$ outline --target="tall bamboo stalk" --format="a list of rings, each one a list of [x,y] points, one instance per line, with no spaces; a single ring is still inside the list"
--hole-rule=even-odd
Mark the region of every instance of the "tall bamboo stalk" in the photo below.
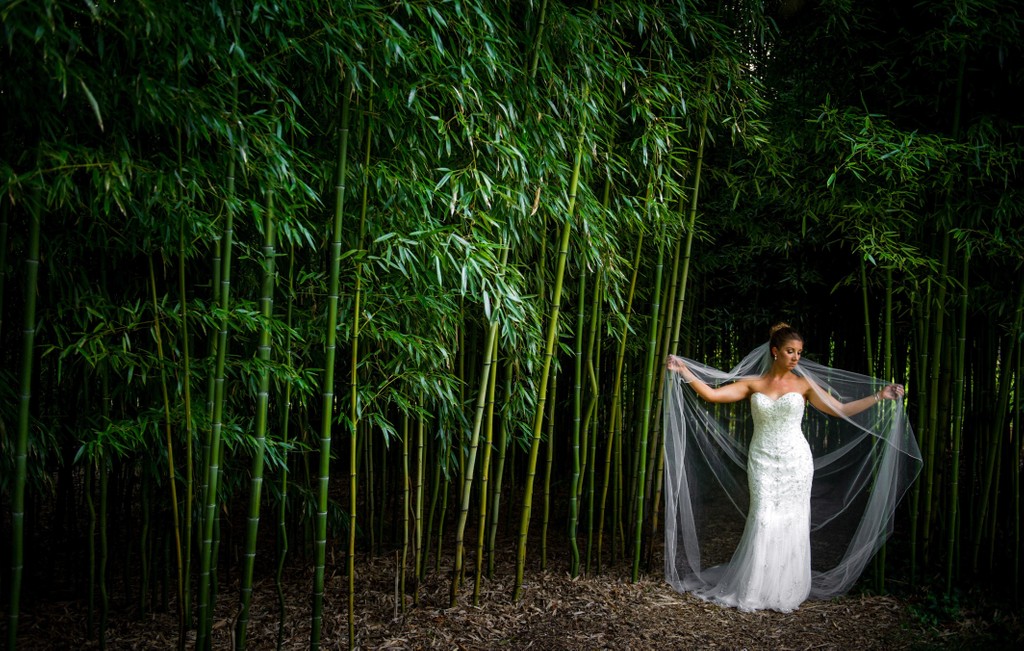
[[[859,261],[860,267],[861,288],[864,323],[864,335],[868,373],[872,374],[874,370],[873,347],[873,340],[871,332],[871,325],[869,295],[869,289],[867,280],[866,265],[866,261],[862,255]]]
[[[959,548],[957,533],[960,515],[959,510],[959,489],[960,465],[964,417],[965,363],[967,344],[966,334],[968,310],[970,248],[964,250],[961,286],[961,299],[954,374],[953,403],[952,442],[950,480],[949,512],[947,526],[946,585],[946,592],[951,593],[956,558]]]
[[[274,190],[268,188],[263,222],[264,238],[262,249],[263,257],[263,275],[260,301],[260,314],[262,321],[258,344],[257,359],[259,360],[255,431],[256,448],[252,460],[250,484],[249,509],[243,553],[239,612],[236,623],[236,649],[245,649],[247,642],[247,630],[251,600],[262,491],[269,399],[271,343],[270,321],[273,317],[276,245],[275,237]]]
[[[608,438],[605,449],[604,472],[597,530],[597,572],[601,572],[603,538],[607,498],[612,481],[612,458],[614,454],[621,420],[622,386],[624,362],[629,331],[629,322],[632,309],[632,304],[635,294],[644,237],[642,230],[638,236],[637,245],[633,260],[633,271],[626,303],[622,329],[618,344],[610,414],[608,424]]]
[[[494,472],[490,499],[491,503],[487,540],[488,570],[487,574],[489,578],[493,576],[495,563],[495,546],[498,528],[502,491],[502,481],[508,446],[508,424],[506,418],[500,418],[498,425],[498,438],[496,449],[498,455]],[[503,380],[503,393],[505,397],[511,396],[513,368],[514,364],[510,361],[504,365],[505,374]]]
[[[1013,372],[1015,356],[1020,354],[1019,334],[1024,323],[1024,284],[1020,284],[1014,320],[1005,344],[1000,347],[1002,358],[993,372],[998,378],[998,391],[995,414],[991,431],[992,436],[987,445],[981,493],[981,503],[977,511],[977,522],[973,543],[972,569],[977,573],[982,540],[989,520],[994,521],[994,504],[998,497],[998,483],[994,478],[997,470],[996,461],[1000,454],[1004,441],[1007,412],[1010,402],[1010,391],[1013,384]]]
[[[577,284],[577,316],[575,333],[573,403],[572,449],[568,530],[570,553],[570,574],[574,577],[579,574],[580,556],[577,537],[578,500],[580,480],[581,458],[580,444],[582,424],[583,367],[584,363],[583,351],[586,298],[586,271],[581,267]]]
[[[357,257],[354,276],[355,276],[352,336],[350,351],[350,366],[349,370],[350,388],[349,420],[351,429],[351,437],[349,451],[349,517],[348,548],[346,556],[346,565],[348,584],[348,639],[350,648],[355,648],[355,554],[357,523],[359,424],[359,405],[358,398],[359,382],[358,373],[359,347],[361,331],[362,279],[362,254]],[[371,129],[373,110],[373,101],[371,97],[367,107],[364,137],[363,182],[358,233],[356,245],[361,253],[365,236],[367,211],[368,207],[369,173],[372,140]]]
[[[458,590],[463,570],[464,542],[465,529],[468,518],[469,505],[472,493],[472,484],[481,428],[483,423],[487,400],[487,393],[490,383],[499,323],[496,316],[488,328],[487,336],[483,349],[483,366],[478,381],[477,397],[472,431],[469,441],[469,446],[460,494],[460,508],[456,530],[454,567],[450,589],[450,607],[454,607],[457,603]]]
[[[911,308],[915,316],[914,320],[918,353],[917,376],[914,382],[917,394],[917,401],[919,406],[916,432],[921,439],[919,443],[922,450],[926,447],[925,442],[927,391],[928,348],[930,305],[930,284],[923,300],[914,303]],[[912,586],[916,584],[920,549],[919,538],[920,523],[921,519],[919,515],[920,499],[923,492],[922,481],[915,481],[911,493],[910,522],[910,569]]]
[[[211,586],[214,561],[214,537],[217,514],[217,496],[220,474],[221,435],[224,417],[226,361],[227,356],[230,304],[231,267],[232,261],[236,160],[233,148],[229,150],[224,207],[224,226],[222,238],[219,302],[221,314],[218,326],[216,360],[209,451],[206,465],[207,483],[203,518],[199,586],[199,626],[196,645],[200,651],[207,651],[211,646],[215,586]],[[232,115],[238,110],[238,74],[232,65],[232,94],[230,102]],[[240,10],[233,6],[232,30],[235,47],[239,42]]]
[[[314,545],[314,572],[310,645],[311,649],[318,649],[320,644],[323,606],[328,490],[330,471],[331,441],[334,404],[334,371],[337,335],[341,253],[350,111],[349,79],[347,75],[343,78],[340,94],[341,116],[338,132],[338,154],[335,183],[335,202],[331,241],[329,249],[329,291],[327,299],[327,318],[325,326],[325,357],[322,390],[318,479]]]
[[[595,518],[594,509],[595,481],[598,468],[596,461],[597,457],[597,433],[598,427],[593,418],[600,398],[600,386],[597,380],[595,369],[600,366],[601,343],[603,339],[597,336],[603,282],[599,275],[595,284],[591,312],[591,320],[587,359],[587,373],[590,380],[591,394],[586,413],[583,429],[589,448],[587,452],[587,463],[585,467],[587,511],[587,547],[585,563],[585,571],[589,574],[592,561]]]
[[[496,387],[497,383],[498,341],[495,337],[494,347],[491,353],[491,366],[488,379],[488,391],[483,463],[481,468],[479,497],[480,511],[477,522],[478,530],[476,553],[476,559],[475,578],[473,596],[473,605],[478,607],[481,586],[483,579],[483,566],[485,537],[488,513],[487,509],[489,493],[489,479],[493,446],[494,419]]]
[[[924,504],[924,515],[922,543],[926,559],[930,553],[930,539],[933,505],[933,494],[936,471],[936,455],[939,444],[940,375],[942,346],[945,341],[944,335],[945,299],[947,290],[950,248],[950,236],[947,231],[942,238],[942,254],[935,308],[934,331],[931,341],[932,347],[929,374],[928,425],[926,432]]]
[[[192,609],[193,500],[195,495],[194,474],[194,448],[195,434],[192,413],[191,388],[191,366],[189,316],[186,286],[186,264],[185,231],[187,211],[180,211],[178,251],[178,290],[181,313],[182,366],[182,387],[185,427],[185,475],[182,546],[182,576],[180,612],[177,651],[185,651],[186,631],[190,625]],[[177,165],[179,175],[183,175],[183,161],[182,130],[179,124],[175,129]],[[176,81],[181,85],[180,54],[176,59]]]
[[[545,467],[543,487],[542,523],[541,534],[541,571],[547,570],[547,535],[550,515],[551,479],[554,455],[555,421],[555,409],[556,403],[554,398],[557,394],[557,383],[558,377],[557,368],[552,371],[550,394],[553,398],[547,402],[548,409],[547,424],[547,442],[545,446]]]
[[[569,187],[569,198],[566,219],[562,226],[553,290],[551,294],[548,327],[535,416],[533,426],[524,491],[522,515],[520,523],[517,552],[517,568],[513,599],[518,601],[525,572],[526,547],[532,504],[533,489],[539,452],[550,371],[557,336],[560,305],[566,262],[574,218],[575,206],[584,149],[585,122],[581,119],[579,127],[574,165]]]
[[[423,518],[425,483],[426,448],[425,441],[425,417],[420,412],[417,416],[417,447],[416,474],[414,542],[415,548],[415,586],[413,600],[414,605],[419,605],[419,587],[421,582],[424,563],[424,535]]]
[[[637,485],[635,507],[633,561],[631,579],[635,583],[639,578],[645,495],[645,481],[647,462],[647,444],[651,420],[651,408],[653,399],[654,371],[656,365],[658,334],[660,321],[662,282],[664,259],[664,234],[665,228],[663,223],[658,240],[658,259],[655,272],[655,283],[653,291],[654,303],[652,307],[645,375],[642,397],[643,403],[640,421],[640,433],[636,449],[637,468],[635,481]]]
[[[286,518],[287,514],[289,471],[287,452],[289,444],[289,428],[292,403],[292,382],[286,382],[284,389],[283,404],[281,408],[280,427],[282,447],[285,451],[285,462],[281,470],[281,479],[280,498],[277,517],[277,535],[278,553],[275,583],[278,599],[278,626],[276,648],[280,651],[283,645],[286,616],[286,606],[284,594],[283,579],[284,566],[289,546],[288,530]],[[289,253],[288,286],[286,316],[286,329],[284,357],[285,364],[290,367],[293,363],[292,338],[294,287],[295,244],[291,242]]]
[[[171,504],[175,542],[177,581],[177,603],[179,622],[179,632],[183,629],[185,613],[183,609],[184,586],[182,538],[179,526],[180,520],[178,510],[177,481],[174,458],[171,406],[167,384],[161,329],[160,313],[157,297],[155,272],[152,254],[148,257],[151,293],[154,313],[154,336],[156,344],[160,369],[160,383],[164,409],[166,445],[168,458],[168,478],[171,496]]]
[[[30,413],[36,329],[36,302],[40,256],[40,209],[37,198],[28,206],[29,228],[29,239],[25,262],[25,297],[24,301],[22,350],[18,410],[18,426],[14,451],[15,471],[11,500],[11,566],[10,593],[8,609],[8,651],[16,650],[24,564],[24,543],[25,489],[27,481],[27,458],[30,424]]]

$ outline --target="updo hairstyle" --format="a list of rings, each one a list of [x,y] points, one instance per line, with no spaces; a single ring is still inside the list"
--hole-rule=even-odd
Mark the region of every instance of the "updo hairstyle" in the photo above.
[[[803,342],[803,338],[798,331],[785,322],[780,322],[771,327],[770,332],[770,340],[769,342],[770,348],[778,349],[789,340],[797,340]]]

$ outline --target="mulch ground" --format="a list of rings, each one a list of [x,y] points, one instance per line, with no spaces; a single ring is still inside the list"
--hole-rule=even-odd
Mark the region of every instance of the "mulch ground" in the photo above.
[[[1020,613],[990,605],[939,602],[925,595],[907,597],[852,595],[829,601],[809,601],[789,615],[770,611],[747,613],[720,607],[674,591],[657,575],[630,582],[628,567],[612,567],[599,576],[573,579],[564,571],[528,569],[520,598],[512,601],[515,571],[510,561],[497,568],[495,579],[482,581],[476,606],[471,564],[456,607],[449,606],[448,559],[418,587],[418,604],[412,604],[412,585],[403,610],[396,585],[396,557],[359,558],[355,610],[356,647],[364,649],[541,649],[545,650],[636,649],[959,649],[1019,648],[1024,642]],[[87,634],[84,602],[32,600],[22,612],[19,649],[96,649],[99,644]],[[131,616],[122,610],[111,614],[107,638],[107,649],[167,649],[175,647],[178,629],[173,612]],[[285,584],[287,618],[282,649],[309,649],[311,571],[292,571]],[[343,562],[328,570],[321,649],[348,649],[347,584]],[[262,579],[255,587],[249,630],[249,649],[276,649],[278,628],[277,593],[272,579]],[[217,602],[213,648],[232,649],[237,590],[224,586]]]

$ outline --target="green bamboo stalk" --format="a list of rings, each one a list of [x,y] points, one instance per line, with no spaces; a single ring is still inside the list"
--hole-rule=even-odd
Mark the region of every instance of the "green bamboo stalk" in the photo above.
[[[105,446],[101,445],[97,448],[96,461],[99,467],[99,564],[98,575],[100,606],[100,613],[98,631],[98,641],[101,651],[106,649],[106,631],[109,613],[109,599],[107,582],[108,546],[109,467]],[[105,359],[100,362],[101,412],[104,424],[110,422],[111,397],[109,377],[109,362]],[[106,270],[105,266],[101,266],[101,284],[104,294],[107,294]]]
[[[973,543],[972,570],[976,573],[978,569],[980,550],[987,523],[995,523],[995,503],[998,497],[998,482],[994,480],[997,469],[996,462],[1004,442],[1006,420],[1013,377],[1012,371],[1014,361],[1020,352],[1019,334],[1024,323],[1024,283],[1019,287],[1017,304],[1014,319],[1006,345],[999,347],[1006,351],[1003,364],[995,364],[994,374],[998,376],[998,390],[997,403],[992,430],[992,437],[987,446],[981,499]]]
[[[38,281],[41,222],[37,197],[29,206],[29,238],[25,264],[26,271],[23,322],[23,338],[18,411],[18,427],[16,435],[14,456],[15,470],[11,500],[11,571],[8,613],[8,651],[16,651],[24,561],[24,539],[25,491],[27,480],[27,456],[30,426],[30,412],[36,329],[36,299],[38,288]]]
[[[151,574],[150,569],[151,565],[148,551],[149,535],[151,522],[150,515],[150,495],[151,490],[149,473],[143,468],[141,474],[140,488],[139,492],[141,516],[139,544],[140,558],[140,584],[138,606],[139,612],[142,616],[147,613],[147,597]]]
[[[415,586],[413,600],[414,605],[419,605],[419,591],[425,558],[423,544],[424,544],[423,515],[425,484],[426,447],[425,442],[425,421],[422,412],[417,415],[417,444],[415,522],[414,534],[415,556]]]
[[[185,211],[183,211],[179,226],[178,274],[178,287],[181,310],[182,350],[182,385],[186,434],[185,445],[186,470],[184,491],[185,501],[182,517],[183,528],[182,539],[182,568],[181,601],[179,605],[179,627],[177,645],[178,651],[184,651],[186,632],[189,626],[192,611],[191,602],[191,574],[193,539],[193,523],[194,467],[193,463],[195,434],[192,416],[191,391],[191,377],[190,334],[188,326],[188,313],[185,277],[185,239],[184,235]]]
[[[450,607],[454,607],[457,603],[458,590],[463,570],[464,538],[472,489],[473,476],[480,435],[487,403],[487,395],[497,339],[499,325],[496,316],[489,327],[484,347],[483,366],[478,381],[477,397],[472,431],[469,442],[469,447],[464,469],[463,480],[460,495],[460,509],[457,523],[455,543],[455,558],[450,591]],[[502,258],[507,254],[507,247]]]
[[[610,415],[608,423],[608,439],[606,445],[604,463],[604,472],[597,530],[597,572],[600,572],[603,559],[603,536],[608,492],[612,483],[612,460],[619,430],[622,395],[623,371],[633,299],[635,294],[643,242],[643,231],[638,234],[637,246],[633,261],[633,271],[626,303],[622,329],[619,339]]]
[[[663,223],[658,240],[658,259],[655,272],[655,285],[653,291],[655,302],[652,309],[644,385],[642,394],[643,406],[641,412],[639,440],[635,451],[638,465],[635,481],[637,487],[636,492],[634,530],[633,561],[631,578],[633,582],[639,581],[639,575],[645,498],[644,493],[647,462],[647,444],[651,420],[651,408],[653,399],[654,373],[658,352],[657,348],[664,259],[664,247],[663,243],[665,228]]]
[[[490,356],[492,361],[488,381],[488,391],[486,421],[485,427],[484,456],[480,476],[480,512],[478,518],[478,535],[477,539],[475,577],[473,597],[473,606],[479,606],[480,589],[483,578],[483,569],[484,547],[487,520],[488,490],[493,444],[495,397],[497,381],[497,372],[495,368],[498,361],[498,342],[497,337],[494,342],[494,347]]]
[[[193,540],[194,455],[194,442],[195,434],[192,416],[191,391],[191,376],[190,333],[188,325],[188,299],[186,289],[186,266],[185,227],[188,211],[181,210],[179,218],[178,268],[178,289],[181,312],[182,366],[182,385],[186,436],[185,443],[186,470],[184,491],[185,501],[182,517],[182,542],[180,546],[182,555],[181,584],[180,591],[178,639],[176,646],[178,651],[184,651],[187,631],[190,624],[192,609],[192,584],[191,575]],[[183,176],[184,164],[183,160],[182,129],[178,124],[175,128],[177,165],[179,176]],[[175,57],[177,84],[181,86],[181,75],[180,64],[183,58],[179,55]]]
[[[864,321],[864,325],[866,357],[868,373],[872,374],[874,369],[873,348],[873,339],[871,333],[871,326],[869,296],[869,291],[867,279],[866,264],[864,257],[862,255],[859,262],[860,266],[861,287]]]
[[[539,12],[538,26],[536,34],[534,39],[530,64],[528,68],[528,78],[535,79],[538,66],[540,50],[540,44],[542,41],[546,24],[547,8],[547,0],[541,0],[541,4]]]
[[[360,437],[359,444],[362,451],[363,464],[366,470],[366,513],[367,525],[365,529],[369,534],[369,550],[371,556],[375,555],[377,550],[377,524],[375,520],[374,505],[375,501],[374,490],[376,486],[375,467],[373,453],[373,439],[366,437]],[[387,485],[382,480],[382,486]]]
[[[894,291],[893,278],[893,269],[890,265],[885,271],[885,299],[884,328],[882,346],[883,378],[890,382],[895,381],[892,356],[893,302]],[[887,551],[887,543],[883,543],[875,558],[877,590],[882,594],[886,593],[885,582],[886,559]],[[871,348],[870,342],[867,348]]]
[[[200,651],[207,651],[212,645],[212,612],[215,605],[215,589],[212,585],[213,577],[215,544],[214,539],[217,516],[217,496],[220,474],[221,435],[224,417],[226,364],[228,341],[233,231],[236,161],[235,153],[229,151],[224,207],[225,220],[222,238],[222,262],[220,282],[219,303],[221,314],[217,336],[216,364],[214,374],[214,390],[209,449],[206,470],[208,477],[205,498],[201,547],[199,587],[199,626],[196,645]],[[233,112],[238,109],[238,74],[233,70],[231,108]],[[232,24],[234,44],[238,45],[240,13],[235,6]]]
[[[568,526],[568,534],[570,549],[570,575],[575,577],[579,575],[580,555],[577,537],[578,495],[580,480],[581,459],[580,444],[582,424],[582,414],[583,345],[586,299],[586,272],[581,267],[577,284],[577,316],[575,332],[573,402],[572,457],[572,472],[570,480],[570,496]]]
[[[541,571],[545,571],[547,567],[547,535],[550,512],[550,484],[553,462],[554,440],[555,400],[551,398],[548,402],[547,428],[548,432],[546,449],[542,518],[541,549]],[[556,368],[552,373],[550,392],[552,396],[557,396],[557,386],[558,374]]]
[[[282,651],[287,610],[284,595],[283,576],[284,566],[289,546],[288,530],[286,518],[287,512],[289,477],[289,466],[287,462],[282,466],[280,497],[277,526],[278,553],[275,583],[278,599],[278,625],[276,649]],[[285,362],[289,368],[292,364],[292,337],[294,289],[295,244],[291,243],[289,251],[289,263],[286,317]],[[285,383],[280,425],[282,446],[287,456],[289,440],[289,428],[291,413],[292,383]]]
[[[93,492],[95,461],[91,458],[86,461],[86,469],[83,489],[89,514],[88,537],[88,559],[89,569],[88,592],[87,627],[87,637],[92,638],[95,622],[95,595],[97,579],[96,554],[96,533],[98,517]]]
[[[507,418],[500,418],[498,426],[498,441],[496,445],[496,449],[498,456],[495,470],[493,474],[493,486],[491,492],[490,522],[487,536],[488,578],[493,578],[495,566],[495,547],[500,511],[502,491],[502,481],[508,446]],[[513,368],[511,361],[504,366],[505,375],[503,379],[504,393],[506,397],[511,396]]]
[[[404,615],[406,611],[406,573],[410,544],[410,516],[412,503],[411,496],[411,482],[409,464],[409,444],[410,430],[408,413],[404,412],[402,416],[402,479],[403,492],[402,497],[402,517],[403,539],[399,575],[400,587],[399,591],[400,597],[400,612]]]
[[[273,318],[274,293],[275,287],[276,227],[274,211],[274,190],[268,188],[263,222],[264,238],[262,249],[263,257],[263,275],[261,293],[259,301],[262,323],[258,341],[257,358],[261,363],[258,368],[255,434],[256,447],[251,466],[249,508],[242,560],[239,612],[236,619],[236,648],[241,650],[247,646],[247,629],[251,602],[258,529],[259,525],[266,443],[267,422],[269,399],[271,344],[270,322]]]
[[[968,310],[970,248],[964,252],[961,286],[960,317],[958,331],[957,355],[954,372],[953,406],[954,410],[952,428],[953,437],[950,476],[950,492],[947,531],[946,580],[946,593],[951,595],[955,563],[959,548],[958,538],[959,504],[959,489],[960,467],[964,414],[965,372],[965,361],[967,345],[966,335]]]
[[[362,255],[355,262],[355,277],[352,336],[349,367],[350,389],[349,419],[351,430],[351,438],[349,450],[349,473],[350,505],[348,540],[348,547],[346,559],[348,586],[348,639],[350,648],[355,648],[355,556],[357,521],[359,425],[358,382],[358,367],[361,324],[362,286]],[[357,247],[362,249],[365,236],[367,211],[368,207],[369,171],[371,151],[371,118],[373,111],[373,101],[371,96],[367,107],[364,137],[365,149],[363,164],[363,181]],[[372,503],[372,497],[366,501]]]
[[[936,471],[936,453],[940,439],[939,432],[940,383],[942,346],[945,341],[944,334],[945,298],[949,281],[948,276],[951,237],[948,231],[943,235],[942,246],[942,254],[936,301],[936,310],[932,342],[928,411],[928,426],[926,432],[926,442],[925,461],[926,467],[924,493],[924,518],[922,543],[926,559],[930,554],[930,538],[933,506],[934,502],[933,496]]]
[[[346,74],[342,81],[341,96],[341,120],[338,132],[339,141],[335,185],[335,204],[332,233],[329,254],[329,291],[327,305],[326,337],[319,453],[319,468],[314,540],[314,580],[313,584],[310,647],[314,650],[319,648],[321,635],[326,548],[326,534],[332,424],[334,404],[334,371],[338,318],[338,307],[341,253],[350,111],[349,78]],[[355,441],[353,431],[353,450]]]
[[[171,408],[165,368],[162,341],[160,313],[157,298],[155,272],[152,253],[148,258],[149,264],[151,295],[154,313],[154,335],[160,368],[160,382],[164,408],[166,444],[168,459],[168,477],[171,495],[171,501],[176,558],[179,631],[183,626],[184,613],[182,609],[184,597],[183,587],[185,582],[183,560],[181,532],[179,526],[180,518],[178,510],[177,483],[174,458],[171,413]]]
[[[594,510],[595,480],[598,468],[596,461],[597,457],[597,424],[591,419],[595,413],[600,395],[600,387],[597,380],[595,368],[600,367],[601,339],[597,337],[598,323],[598,315],[600,311],[600,301],[603,291],[603,283],[599,275],[595,284],[591,316],[591,339],[588,348],[588,357],[587,370],[591,388],[591,395],[586,414],[583,430],[588,439],[589,449],[587,456],[586,478],[587,518],[587,545],[585,565],[585,572],[589,575],[592,561],[595,517]]]
[[[100,651],[106,650],[106,633],[109,614],[109,598],[107,582],[107,567],[109,559],[108,530],[109,480],[109,462],[104,451],[101,449],[99,458],[100,470],[99,509],[100,549],[99,572],[100,616],[98,633]],[[103,392],[109,397],[109,389]]]
[[[920,447],[925,449],[924,432],[926,425],[927,388],[926,373],[928,366],[928,347],[930,304],[930,284],[923,301],[915,302],[911,307],[914,318],[918,352],[917,377],[913,384],[917,389],[918,417],[916,430],[921,438]],[[920,519],[919,514],[920,500],[922,492],[922,481],[915,481],[911,493],[910,522],[910,562],[911,584],[916,585],[918,570]]]
[[[648,473],[646,489],[650,505],[644,509],[650,515],[648,544],[647,567],[652,566],[655,546],[651,544],[658,531],[659,510],[664,467],[663,460],[662,420],[664,389],[667,374],[662,367],[656,379],[657,387],[653,394],[654,406],[652,410],[654,440],[648,444],[648,466],[654,468],[654,472]],[[665,360],[671,351],[671,339],[676,310],[682,306],[677,306],[677,301],[682,253],[682,237],[678,237],[673,247],[672,268],[669,274],[670,281],[667,285],[664,302],[665,316],[660,320],[659,345],[656,359]]]
[[[547,335],[537,403],[529,454],[517,551],[517,566],[513,600],[517,601],[521,590],[525,569],[526,545],[530,519],[534,481],[541,438],[545,403],[547,399],[547,390],[557,331],[563,281],[574,216],[575,205],[582,162],[585,130],[585,121],[580,121],[574,165],[569,187],[568,213],[561,232],[554,288],[551,296]]]

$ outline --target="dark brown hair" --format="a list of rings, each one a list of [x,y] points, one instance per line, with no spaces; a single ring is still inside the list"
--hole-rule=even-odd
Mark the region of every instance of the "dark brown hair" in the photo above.
[[[803,342],[803,338],[798,331],[785,322],[779,322],[770,328],[770,339],[769,344],[771,348],[779,348],[788,341],[793,340],[798,340]]]

